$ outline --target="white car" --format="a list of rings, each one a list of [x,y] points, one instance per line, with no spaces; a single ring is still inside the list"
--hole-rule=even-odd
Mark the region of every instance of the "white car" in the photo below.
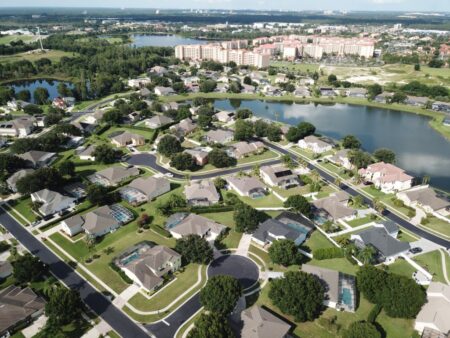
[[[173,174],[171,173],[166,173],[165,175],[168,177],[173,177]]]

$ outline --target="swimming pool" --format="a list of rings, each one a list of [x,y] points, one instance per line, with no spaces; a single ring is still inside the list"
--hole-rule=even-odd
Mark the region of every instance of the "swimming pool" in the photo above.
[[[139,258],[139,253],[136,251],[134,252],[125,258],[121,260],[121,264],[124,265],[126,265],[135,260]]]
[[[348,288],[342,288],[341,299],[342,303],[346,305],[351,308],[353,308],[353,300],[352,291]]]

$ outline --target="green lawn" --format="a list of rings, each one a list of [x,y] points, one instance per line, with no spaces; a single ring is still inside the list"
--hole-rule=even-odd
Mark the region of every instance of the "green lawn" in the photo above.
[[[388,271],[401,275],[408,277],[412,277],[412,275],[416,270],[414,267],[409,264],[406,260],[402,259],[398,259],[393,263],[388,265]]]
[[[242,158],[237,160],[237,164],[247,164],[247,163],[263,161],[275,158],[280,155],[271,150],[267,150],[260,154],[257,154]]]
[[[271,193],[261,198],[252,199],[252,198],[245,196],[238,196],[243,202],[254,207],[255,208],[264,208],[281,207],[283,206],[283,202],[273,194]]]
[[[447,237],[450,237],[450,223],[433,216],[427,218],[429,222],[430,223],[424,224],[422,226],[440,233],[441,234]]]
[[[319,64],[297,63],[290,62],[286,61],[270,61],[270,66],[278,68],[281,70],[297,71],[314,73],[314,71],[318,70],[319,66]]]
[[[306,247],[313,251],[320,248],[328,248],[335,247],[332,242],[327,239],[327,237],[317,230],[315,230],[305,242],[306,243],[303,243],[302,247]]]
[[[180,295],[196,283],[198,279],[198,272],[199,264],[190,264],[182,268],[185,270],[175,274],[176,280],[163,288],[162,290],[158,292],[150,300],[140,293],[138,293],[129,300],[129,303],[136,308],[142,311],[156,311],[164,308],[168,305]],[[202,286],[200,285],[194,290],[197,290]]]
[[[397,238],[398,240],[406,242],[413,242],[418,240],[418,238],[414,237],[410,234],[404,231],[405,230],[400,230]]]
[[[294,146],[290,149],[297,153],[304,156],[305,157],[311,160],[314,158],[313,153],[300,148],[296,146]]]
[[[333,270],[335,270],[352,275],[356,275],[356,273],[358,269],[358,265],[353,265],[345,258],[335,258],[333,259],[318,260],[314,259],[311,260],[307,263],[309,264],[320,267],[327,268]]]
[[[387,195],[381,191],[382,190],[377,189],[372,185],[370,185],[361,189],[373,197],[383,198]]]
[[[366,217],[359,218],[346,222],[346,223],[352,227],[356,227],[369,223],[373,221],[370,216],[364,216]]]
[[[221,242],[225,247],[230,249],[237,248],[239,243],[242,236],[242,233],[237,232],[235,229],[235,223],[233,219],[233,210],[228,212],[224,212],[210,213],[201,214],[201,216],[208,218],[226,226],[230,228],[230,230],[226,238]]]
[[[441,282],[446,283],[443,273],[442,268],[442,261],[441,254],[438,249],[427,253],[416,256],[413,258],[417,263],[423,267],[430,273],[433,275],[433,280]],[[449,260],[448,255],[446,257],[447,269],[449,265],[447,261]],[[450,271],[447,271],[448,275]],[[450,276],[447,277],[450,278]]]
[[[21,40],[25,43],[35,40],[38,37],[31,35],[22,35],[16,34],[18,35],[7,35],[0,37],[0,45],[10,44],[10,43],[14,41],[15,42]]]
[[[29,197],[25,198],[21,198],[14,201],[18,203],[13,206],[13,209],[16,211],[30,222],[30,223],[35,221],[37,216],[32,210],[30,206],[31,204],[31,199],[32,198]]]
[[[276,187],[271,187],[273,190],[283,197],[287,198],[287,197],[295,195],[303,195],[308,194],[310,193],[310,189],[309,185],[303,185],[303,186],[291,188],[289,189],[284,189]]]
[[[32,53],[28,54],[27,52],[14,54],[12,55],[8,55],[0,56],[0,63],[13,62],[24,60],[27,60],[31,62],[34,62],[42,58],[47,58],[54,62],[59,61],[63,57],[73,57],[76,53],[67,52],[56,50],[51,50],[44,53]]]

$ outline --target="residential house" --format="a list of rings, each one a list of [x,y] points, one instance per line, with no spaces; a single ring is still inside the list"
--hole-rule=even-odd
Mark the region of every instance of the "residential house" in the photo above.
[[[265,95],[270,96],[279,96],[282,94],[280,89],[276,87],[269,85],[265,85],[262,89],[262,91]]]
[[[121,166],[117,166],[113,167],[109,167],[91,175],[87,177],[92,183],[99,184],[103,186],[115,186],[127,179],[131,178],[131,177],[139,175],[139,169],[134,167],[128,168]]]
[[[131,145],[132,146],[141,146],[145,144],[145,137],[141,135],[133,133],[128,132],[124,132],[120,134],[112,137],[111,139],[111,143],[118,147],[123,147]]]
[[[178,123],[170,127],[170,130],[174,133],[180,136],[186,136],[197,128],[197,124],[192,121],[191,118],[187,118],[182,120]]]
[[[31,134],[36,128],[36,119],[33,117],[21,117],[8,121],[0,121],[0,136],[5,136],[22,138],[27,136]]]
[[[443,123],[444,126],[450,127],[450,117],[446,117],[448,118],[444,118],[442,123]]]
[[[389,92],[384,92],[374,97],[374,101],[380,103],[389,103],[389,102],[393,95],[393,93]]]
[[[178,270],[181,266],[181,255],[175,251],[167,247],[160,245],[151,245],[146,243],[142,243],[134,247],[120,258],[115,260],[117,266],[121,268],[124,272],[134,283],[148,291],[153,291],[162,286],[164,282],[164,277]]]
[[[81,148],[77,153],[77,154],[80,159],[80,160],[91,161],[95,161],[94,150],[95,152],[96,146],[94,145],[89,145],[89,146]]]
[[[351,170],[355,167],[354,166],[350,161],[349,155],[350,149],[342,149],[338,151],[335,154],[327,156],[326,159],[335,164],[343,167],[346,169]]]
[[[298,86],[300,87],[296,87],[295,91],[293,93],[294,96],[303,97],[310,97],[311,95],[310,90],[305,86]]]
[[[407,97],[404,103],[413,106],[421,107],[425,107],[430,98],[426,97],[408,96]]]
[[[128,87],[137,88],[142,88],[150,84],[151,84],[151,79],[148,77],[139,77],[141,78],[129,79],[128,82]]]
[[[213,115],[219,122],[227,123],[235,120],[235,113],[233,112],[225,111],[221,111]]]
[[[47,189],[43,189],[38,191],[31,194],[31,198],[32,202],[40,204],[38,208],[39,212],[44,216],[48,216],[69,208],[74,207],[76,199],[71,197],[65,196],[57,192]]]
[[[306,149],[311,151],[314,153],[320,154],[329,151],[333,148],[333,144],[330,143],[320,138],[313,135],[310,135],[298,141],[298,146],[303,149]]]
[[[22,100],[17,100],[13,99],[13,100],[7,102],[7,106],[10,110],[15,111],[19,111],[26,107],[26,106],[30,105],[30,103]]]
[[[413,177],[405,173],[403,169],[399,168],[392,164],[383,162],[379,162],[374,164],[369,165],[366,169],[362,168],[357,172],[368,182],[372,182],[376,188],[380,189],[385,193],[391,193],[406,190],[411,188],[413,184]]]
[[[320,89],[319,87],[320,94],[321,96],[328,97],[333,97],[337,95],[334,89],[330,87],[321,87]]]
[[[216,87],[214,91],[214,92],[221,93],[227,93],[229,87],[228,83],[217,83]]]
[[[127,116],[130,122],[133,123],[138,122],[141,118],[141,113],[138,111],[134,111],[130,113]]]
[[[243,338],[285,338],[290,336],[288,334],[292,326],[270,312],[259,306],[253,305],[252,307],[248,308],[241,312],[242,329],[239,336]]]
[[[95,129],[96,125],[94,124],[90,124],[85,121],[79,119],[77,120],[71,121],[70,124],[74,126],[82,132],[83,134],[90,133]]]
[[[399,256],[405,254],[409,251],[410,247],[409,243],[400,241],[391,236],[388,232],[384,227],[373,227],[359,233],[351,235],[351,239],[355,242],[356,246],[361,249],[369,245],[375,249],[377,253],[377,257],[378,261],[383,262],[392,262]]]
[[[167,103],[163,103],[161,106],[163,112],[166,112],[170,110],[178,110],[179,108],[179,104],[176,102],[165,102]]]
[[[446,221],[450,223],[450,201],[448,197],[442,194],[439,194],[433,189],[427,185],[423,185],[415,187],[408,190],[399,192],[397,194],[397,198],[403,201],[406,206],[412,207],[416,209],[419,208],[429,214]]]
[[[84,219],[83,228],[87,235],[94,238],[102,236],[119,228],[123,224],[130,222],[134,217],[132,213],[127,209],[121,205],[115,204],[110,206],[106,205],[89,212],[81,217]]]
[[[147,98],[151,96],[152,94],[152,93],[148,88],[144,87],[139,90],[139,96],[142,98]]]
[[[151,68],[150,67],[149,74],[152,75],[161,77],[163,76],[168,72],[167,68],[166,68],[162,66],[155,66]]]
[[[170,182],[164,177],[154,177],[141,178],[143,177],[137,178],[125,187],[121,188],[119,192],[122,199],[133,205],[138,205],[145,202],[150,201],[159,196],[170,191]]]
[[[449,319],[450,307],[450,286],[439,282],[431,282],[426,290],[427,296],[427,302],[425,303],[415,319],[415,330],[418,331],[421,337],[437,337],[435,338],[447,337],[450,330],[450,323]],[[425,335],[427,333],[430,335]]]
[[[63,190],[71,196],[77,199],[78,200],[82,199],[87,196],[86,187],[84,183],[80,182],[75,182],[68,184],[63,187]]]
[[[277,187],[283,189],[288,189],[302,185],[301,182],[297,175],[294,174],[291,169],[286,168],[285,166],[280,164],[280,165],[266,166],[260,167],[260,174],[264,182],[268,185],[272,187]]]
[[[242,176],[241,177],[237,176],[231,176],[226,178],[229,187],[237,192],[240,196],[253,198],[257,198],[265,196],[267,188],[260,180],[254,177]]]
[[[22,178],[34,172],[34,169],[23,169],[17,171],[9,177],[6,181],[7,184],[9,189],[15,193],[17,192],[17,182]]]
[[[343,191],[339,191],[327,197],[321,199],[315,200],[312,203],[315,210],[316,218],[321,220],[326,219],[332,220],[336,222],[340,220],[344,220],[348,221],[355,218],[357,214],[357,210],[349,207],[348,203],[350,196],[349,194]]]
[[[12,264],[8,261],[0,261],[0,280],[2,280],[6,278],[12,274],[13,273],[13,269]]]
[[[309,234],[313,231],[314,227],[312,223],[301,215],[288,212],[284,212],[274,219],[269,219],[259,224],[257,228],[252,235],[252,240],[260,246],[272,245],[273,241],[288,239],[293,241],[297,245],[301,245],[306,239]]]
[[[302,264],[302,271],[315,276],[325,288],[325,296],[324,305],[335,309],[348,311],[350,312],[354,312],[356,308],[356,302],[357,294],[355,277],[341,272],[339,271],[311,265],[307,264]]]
[[[45,166],[49,166],[57,157],[56,153],[40,151],[32,150],[25,153],[19,155],[17,156],[27,161],[28,165],[33,168],[40,168]]]
[[[224,144],[233,141],[234,136],[234,132],[230,130],[217,129],[215,130],[210,130],[206,133],[205,137],[205,141],[211,143],[217,143]]]
[[[265,148],[265,146],[262,142],[258,141],[252,142],[241,141],[231,145],[229,149],[227,151],[228,155],[237,159],[239,159],[264,152]]]
[[[145,125],[150,128],[152,129],[156,129],[164,126],[174,122],[173,119],[170,118],[164,115],[156,115],[146,120],[145,121]]]
[[[433,103],[432,104],[432,110],[437,111],[441,111],[445,112],[450,113],[450,102],[446,102],[436,101]]]
[[[275,84],[285,83],[289,81],[288,76],[287,78],[286,74],[277,74],[274,80]]]
[[[256,91],[255,87],[253,85],[241,84],[241,93],[246,94],[254,94]]]
[[[106,110],[96,110],[94,113],[90,114],[87,115],[84,120],[85,123],[92,124],[96,125],[101,123],[103,117],[106,112]]]
[[[43,312],[45,307],[45,300],[39,296],[29,287],[21,289],[19,286],[12,285],[0,290],[0,337],[9,337],[11,332],[22,323],[29,322],[40,316]]]
[[[389,220],[382,220],[384,221],[380,221],[374,224],[374,227],[383,228],[384,228],[389,235],[394,238],[397,238],[399,232],[399,228],[398,224],[393,221]]]
[[[195,160],[197,165],[202,166],[203,166],[208,163],[208,158],[209,152],[213,149],[209,148],[201,147],[195,147],[197,148],[188,149],[184,150],[184,153],[190,154]]]
[[[154,88],[154,93],[158,96],[167,96],[176,94],[176,92],[172,89],[174,88],[168,87],[164,87],[158,86]]]
[[[216,204],[220,201],[220,196],[216,189],[214,183],[210,180],[204,180],[200,181],[194,181],[184,187],[184,192],[187,201],[189,205],[198,206],[207,206]]]
[[[183,80],[184,85],[187,86],[198,85],[200,82],[200,78],[197,76],[188,76],[190,77],[185,77]]]
[[[81,215],[77,214],[77,215],[72,216],[61,221],[61,230],[69,236],[71,237],[76,235],[84,231],[83,227],[84,221],[83,217]]]
[[[365,98],[367,94],[367,90],[364,88],[350,88],[346,90],[346,96],[350,97],[361,98]]]
[[[197,235],[208,240],[213,240],[223,232],[227,227],[202,216],[190,213],[192,214],[187,215],[177,214],[172,215],[166,222],[166,227],[173,237],[177,239],[193,234],[193,235]]]

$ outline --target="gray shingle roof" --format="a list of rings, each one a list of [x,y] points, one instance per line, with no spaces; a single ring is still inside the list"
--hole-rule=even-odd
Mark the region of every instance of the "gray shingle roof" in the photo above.
[[[372,228],[361,232],[358,234],[361,238],[365,245],[371,245],[375,248],[385,257],[390,257],[409,250],[410,246],[408,242],[402,242],[390,236],[384,228]]]

